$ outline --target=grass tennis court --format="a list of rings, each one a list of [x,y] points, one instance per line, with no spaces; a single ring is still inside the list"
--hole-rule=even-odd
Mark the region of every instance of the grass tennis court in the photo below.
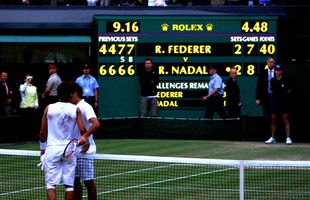
[[[196,158],[228,159],[241,160],[310,160],[309,151],[310,153],[310,143],[294,143],[291,145],[287,145],[282,142],[272,145],[268,145],[264,144],[264,141],[260,142],[227,141],[205,140],[176,140],[144,139],[96,139],[95,141],[97,145],[97,153],[117,154],[126,155],[142,155],[165,156],[187,157]],[[21,143],[19,144],[0,144],[0,148],[32,150],[38,150],[39,148],[38,143]]]
[[[239,199],[239,166],[229,165],[215,165],[171,162],[152,162],[104,160],[95,160],[98,199],[197,199]],[[184,140],[136,140],[130,139],[112,140],[96,140],[98,148],[98,153],[137,155],[166,156],[196,158],[231,159],[238,160],[308,160],[309,144],[295,144],[288,146],[284,144],[266,145],[261,142],[204,141]],[[310,199],[309,185],[310,187],[310,176],[309,167],[298,169],[294,167],[285,168],[257,167],[249,167],[245,172],[245,199]],[[0,156],[0,199],[45,199],[45,193],[43,173],[37,166],[40,157],[16,157],[12,159],[5,155]],[[28,143],[28,144],[3,145],[0,148],[38,150],[38,144]],[[59,197],[63,200],[62,187],[58,187]],[[7,192],[8,182],[13,187]]]

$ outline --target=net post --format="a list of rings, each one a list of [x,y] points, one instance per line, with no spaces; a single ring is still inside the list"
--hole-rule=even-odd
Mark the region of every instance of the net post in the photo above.
[[[244,200],[244,161],[240,161],[239,172],[239,179],[240,195],[240,200]]]

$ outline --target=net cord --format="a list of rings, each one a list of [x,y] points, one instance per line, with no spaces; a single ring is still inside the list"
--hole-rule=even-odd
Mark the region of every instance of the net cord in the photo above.
[[[195,158],[175,157],[148,156],[134,155],[129,155],[107,154],[97,154],[95,155],[90,155],[89,158],[107,160],[117,160],[130,161],[153,162],[171,163],[188,164],[203,164],[218,165],[235,167],[239,167],[242,161],[244,167],[257,167],[255,168],[262,167],[297,167],[310,168],[310,161],[283,161],[253,160],[238,160],[216,159]],[[40,151],[26,150],[18,150],[4,149],[0,149],[0,155],[33,156],[40,156]]]

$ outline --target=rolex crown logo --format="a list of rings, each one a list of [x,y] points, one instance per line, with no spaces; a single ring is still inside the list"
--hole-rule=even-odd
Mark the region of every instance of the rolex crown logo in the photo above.
[[[213,29],[213,24],[210,24],[210,23],[206,25],[206,30],[208,31],[212,31]]]
[[[169,25],[165,23],[166,24],[162,24],[161,26],[163,31],[168,31],[169,27]]]

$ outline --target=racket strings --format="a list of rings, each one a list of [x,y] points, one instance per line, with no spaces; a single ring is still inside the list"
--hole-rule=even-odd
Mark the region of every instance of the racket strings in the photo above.
[[[78,142],[74,140],[70,142],[65,149],[64,153],[64,157],[66,157],[66,158],[72,155],[75,150],[77,147]]]

